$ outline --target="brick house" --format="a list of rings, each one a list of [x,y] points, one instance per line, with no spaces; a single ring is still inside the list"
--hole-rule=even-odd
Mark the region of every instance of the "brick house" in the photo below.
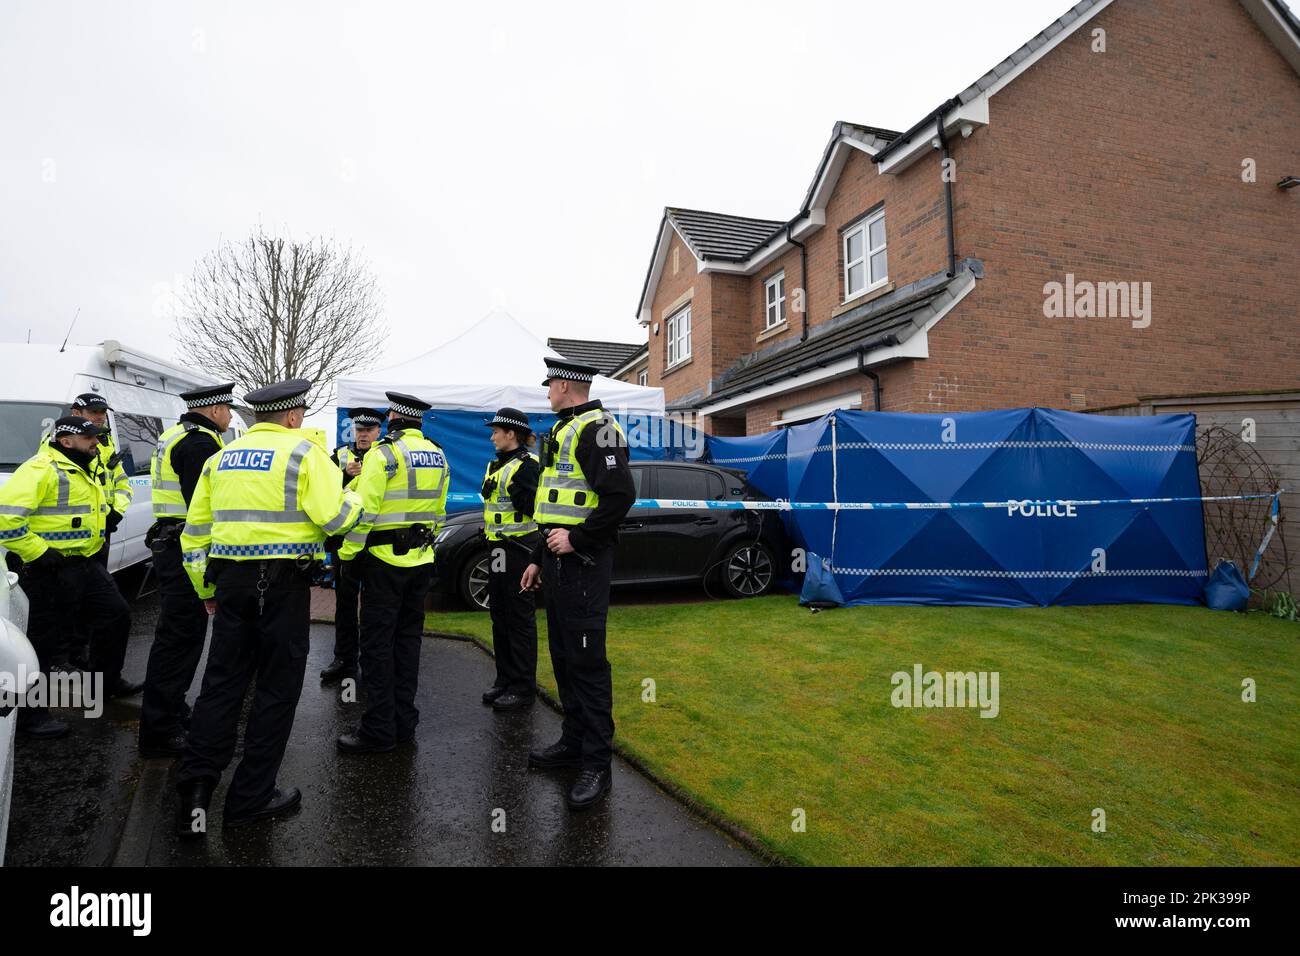
[[[636,313],[647,332],[646,380],[664,388],[669,408],[700,412],[705,429],[720,435],[756,434],[840,407],[927,412],[1039,405],[1086,410],[1136,401],[1139,395],[1294,389],[1300,380],[1300,317],[1294,280],[1300,245],[1300,144],[1300,23],[1280,0],[1083,0],[969,87],[904,132],[837,122],[797,213],[789,219],[762,220],[677,208],[665,210]]]

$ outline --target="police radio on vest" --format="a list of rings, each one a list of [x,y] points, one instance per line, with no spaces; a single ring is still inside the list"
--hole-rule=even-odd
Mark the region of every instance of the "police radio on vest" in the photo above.
[[[245,470],[266,471],[270,469],[275,454],[273,450],[253,449],[232,449],[222,453],[218,466],[218,470]]]

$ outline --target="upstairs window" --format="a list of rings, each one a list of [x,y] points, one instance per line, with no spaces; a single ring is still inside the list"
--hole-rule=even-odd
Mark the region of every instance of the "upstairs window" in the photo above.
[[[637,384],[641,386],[648,386],[648,369],[643,369],[638,373]]]
[[[887,281],[887,265],[885,223],[885,216],[883,208],[850,227],[843,233],[843,244],[845,287],[845,302]]]
[[[691,357],[691,310],[689,305],[666,320],[666,350],[667,358],[666,365],[670,367],[686,360]]]
[[[769,329],[784,323],[786,318],[785,304],[786,300],[784,271],[782,271],[767,280],[765,284],[765,329]]]

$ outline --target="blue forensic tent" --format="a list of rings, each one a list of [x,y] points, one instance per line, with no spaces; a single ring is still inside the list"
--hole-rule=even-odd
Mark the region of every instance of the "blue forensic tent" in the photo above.
[[[478,494],[486,464],[495,454],[485,422],[498,408],[509,406],[526,412],[534,431],[540,434],[550,428],[555,419],[540,381],[545,377],[544,357],[556,353],[509,314],[498,309],[455,338],[430,351],[386,369],[337,380],[337,440],[340,445],[353,440],[348,410],[353,407],[387,408],[386,391],[399,391],[417,396],[434,406],[424,419],[424,432],[444,449],[451,467],[451,494]],[[646,387],[598,376],[592,386],[592,395],[614,413],[627,433],[633,459],[656,459],[680,456],[683,443],[693,437],[703,451],[703,436],[683,436],[681,424],[665,420],[663,389]],[[449,502],[449,511],[472,509],[481,505]]]
[[[775,498],[806,502],[928,503],[1193,498],[1200,496],[1193,415],[1109,417],[1035,408],[944,415],[836,411],[815,422],[751,438],[708,438],[709,455],[714,464],[743,469],[758,488]],[[845,604],[962,604],[1011,606],[1142,602],[1200,604],[1206,576],[1202,511],[1199,501],[940,509],[920,507],[870,510],[799,510],[783,513],[797,545],[830,559]]]

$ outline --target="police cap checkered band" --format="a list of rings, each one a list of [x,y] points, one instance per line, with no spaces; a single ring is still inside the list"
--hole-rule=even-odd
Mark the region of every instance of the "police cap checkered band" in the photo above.
[[[274,412],[306,407],[308,394],[312,387],[312,381],[304,379],[291,379],[260,388],[245,394],[244,399],[254,412]]]
[[[73,407],[84,409],[100,409],[107,410],[109,407],[106,399],[102,396],[92,392],[79,394],[73,401]]]
[[[399,415],[418,420],[422,419],[424,413],[431,409],[431,405],[416,397],[408,394],[397,392],[386,392],[390,411]]]
[[[378,411],[368,408],[356,408],[351,410],[350,417],[354,425],[367,426],[376,426],[381,425],[383,421],[383,417]]]
[[[553,377],[578,382],[592,382],[595,375],[599,373],[599,369],[596,367],[553,357],[546,357],[547,375],[542,384],[546,386]]]
[[[531,431],[530,423],[527,415],[518,409],[507,407],[503,407],[496,412],[494,417],[486,421],[485,425]]]
[[[51,437],[56,438],[62,435],[90,435],[97,436],[109,433],[108,429],[94,424],[87,419],[80,418],[73,416],[67,416],[59,419],[55,422],[51,432]]]
[[[233,391],[234,385],[233,381],[219,385],[201,388],[181,393],[180,397],[189,409],[196,409],[221,404],[234,404],[234,398]]]

